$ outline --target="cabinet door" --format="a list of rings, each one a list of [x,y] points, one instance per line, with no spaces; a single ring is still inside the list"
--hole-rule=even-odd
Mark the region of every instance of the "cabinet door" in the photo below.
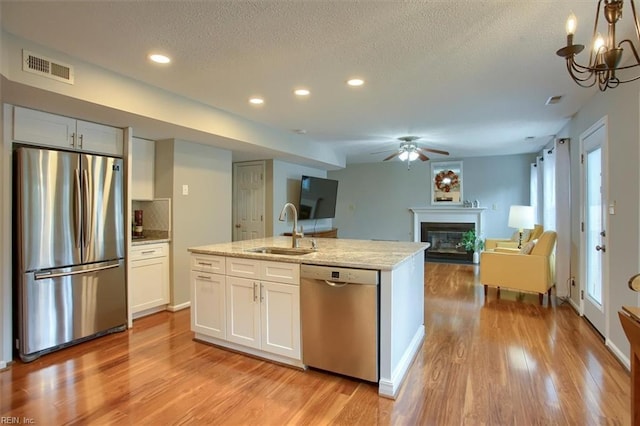
[[[155,150],[155,142],[148,140],[136,138],[132,138],[132,199],[139,200],[152,200],[154,197],[154,172]]]
[[[132,313],[136,313],[148,309],[163,305],[169,303],[168,284],[168,277],[169,271],[167,257],[154,257],[156,258],[137,260],[131,262],[131,275],[129,279],[129,284],[131,287],[131,307]]]
[[[260,348],[260,318],[259,281],[248,279],[230,276],[226,276],[227,318],[227,340],[236,343],[250,347],[256,348]]]
[[[14,107],[14,113],[13,140],[19,142],[32,143],[38,145],[51,146],[66,149],[74,149],[74,134],[76,130],[76,120],[71,118],[56,115],[34,110],[17,107]]]
[[[262,300],[261,307],[261,346],[262,350],[299,360],[301,359],[300,304],[299,286],[293,285],[269,282],[262,282],[260,296]]]
[[[94,123],[77,120],[77,134],[76,147],[85,151],[107,154],[110,155],[123,156],[123,130],[121,129]]]
[[[191,325],[192,331],[216,338],[226,339],[226,322],[225,307],[226,281],[224,275],[191,271],[192,304],[191,311]]]

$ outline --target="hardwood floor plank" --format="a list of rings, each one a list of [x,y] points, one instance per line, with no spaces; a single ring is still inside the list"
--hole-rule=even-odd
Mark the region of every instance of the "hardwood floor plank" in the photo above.
[[[469,265],[427,264],[425,270],[425,340],[395,401],[379,397],[374,384],[314,370],[301,371],[193,341],[188,310],[173,313],[163,312],[134,321],[134,328],[41,357],[28,365],[18,362],[0,373],[0,416],[28,417],[39,424],[101,425],[120,424],[312,425],[375,424],[412,425],[624,425],[630,424],[630,375],[617,361],[594,330],[568,306],[551,297],[540,306],[536,294],[523,294],[502,289],[498,300],[496,289],[490,289],[486,300],[478,276],[478,267]]]

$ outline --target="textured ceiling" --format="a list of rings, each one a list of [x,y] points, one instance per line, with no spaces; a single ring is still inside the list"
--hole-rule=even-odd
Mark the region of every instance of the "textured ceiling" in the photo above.
[[[587,42],[595,11],[595,1],[422,1],[418,2],[378,1],[126,1],[42,2],[2,0],[2,25],[5,31],[169,91],[282,130],[305,129],[307,138],[347,152],[348,163],[379,161],[387,155],[370,152],[398,148],[395,138],[405,135],[421,136],[420,145],[448,150],[455,157],[535,152],[558,132],[594,91],[577,87],[568,77],[563,60],[554,54],[565,42],[564,22],[571,10],[579,17],[579,30],[575,40]],[[174,58],[171,66],[155,67],[146,60],[147,53],[159,49]],[[364,88],[348,88],[344,81],[355,75],[367,80]],[[309,99],[297,99],[291,91],[300,85],[312,90]],[[264,97],[267,103],[256,109],[246,101],[255,94]],[[545,106],[545,101],[552,95],[564,96],[560,104]]]

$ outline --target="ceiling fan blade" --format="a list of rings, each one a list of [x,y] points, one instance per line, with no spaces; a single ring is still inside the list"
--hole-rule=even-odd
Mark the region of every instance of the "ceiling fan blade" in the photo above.
[[[392,159],[396,157],[401,153],[399,152],[395,152],[395,153],[383,159],[383,161],[386,161]]]
[[[449,155],[449,152],[435,149],[418,147],[417,149],[419,150],[426,151],[443,155]]]
[[[369,153],[372,155],[384,153],[393,151],[397,151],[397,147],[396,149],[389,149],[375,152]]]
[[[421,152],[417,150],[416,149],[416,154],[417,152],[419,158],[421,161],[425,161],[429,160],[429,157],[428,157]]]

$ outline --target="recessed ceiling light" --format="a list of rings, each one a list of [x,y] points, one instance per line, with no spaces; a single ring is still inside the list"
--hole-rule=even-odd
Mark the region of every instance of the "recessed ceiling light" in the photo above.
[[[168,56],[160,54],[151,54],[150,56],[149,54],[149,59],[154,62],[161,64],[166,64],[171,62],[171,60]]]
[[[349,86],[356,87],[361,86],[364,84],[364,80],[358,78],[354,78],[349,80],[348,79],[347,83]]]
[[[310,95],[310,91],[307,89],[301,89],[303,88],[294,90],[294,94],[298,96],[306,96]]]
[[[264,104],[264,99],[257,97],[253,97],[249,99],[249,101],[250,103],[256,105],[260,105]]]

